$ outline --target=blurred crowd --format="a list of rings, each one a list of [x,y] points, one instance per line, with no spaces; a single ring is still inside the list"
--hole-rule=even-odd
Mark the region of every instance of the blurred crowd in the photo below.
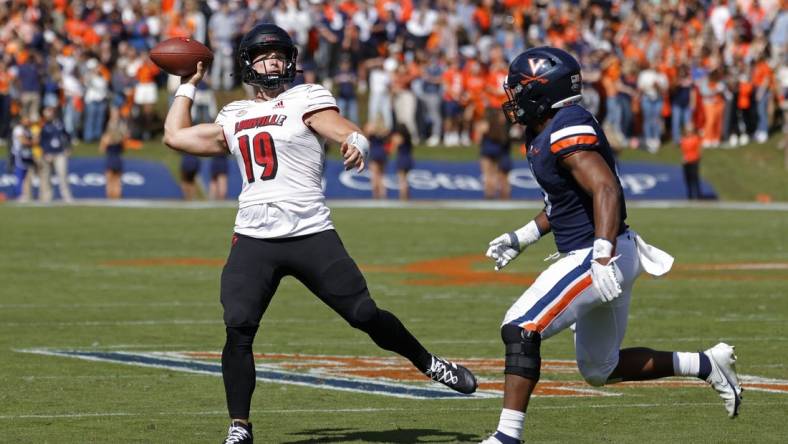
[[[527,47],[549,45],[564,48],[576,56],[584,67],[584,105],[602,121],[614,148],[656,151],[667,141],[679,145],[685,133],[698,135],[702,148],[734,147],[754,141],[765,142],[771,132],[782,131],[788,87],[788,0],[567,1],[527,0],[115,0],[0,1],[0,138],[12,149],[30,145],[14,139],[15,128],[56,120],[62,123],[66,143],[98,141],[107,129],[125,121],[129,138],[147,140],[162,127],[156,106],[161,90],[177,86],[178,79],[169,79],[148,59],[148,52],[159,40],[186,35],[209,45],[215,58],[202,90],[217,91],[238,88],[234,51],[241,36],[259,21],[273,22],[290,32],[299,47],[300,81],[320,83],[333,90],[343,115],[418,145],[479,147],[487,197],[506,196],[505,174],[510,165],[509,150],[518,133],[505,120],[499,107],[506,98],[501,87],[510,61]],[[398,150],[390,139],[384,144],[386,153]]]

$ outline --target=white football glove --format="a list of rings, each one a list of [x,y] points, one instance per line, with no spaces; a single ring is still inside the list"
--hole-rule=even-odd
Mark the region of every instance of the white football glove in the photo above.
[[[497,237],[489,242],[489,246],[486,252],[486,256],[494,260],[496,264],[495,267],[496,272],[504,267],[515,258],[530,245],[536,242],[540,237],[540,233],[534,220],[514,232],[505,233]]]
[[[611,257],[613,248],[612,243],[605,239],[599,238],[594,241],[593,254],[591,264],[592,283],[600,295],[600,299],[604,302],[610,302],[622,294],[621,282],[623,281],[623,276],[619,268],[615,262],[620,256]],[[600,258],[610,258],[607,264],[603,265],[596,260]]]
[[[513,244],[517,241],[512,238],[511,233],[504,233],[491,241],[485,255],[496,262],[495,269],[497,271],[503,268],[512,260],[518,256],[521,250],[515,248]],[[519,244],[515,247],[519,248]]]

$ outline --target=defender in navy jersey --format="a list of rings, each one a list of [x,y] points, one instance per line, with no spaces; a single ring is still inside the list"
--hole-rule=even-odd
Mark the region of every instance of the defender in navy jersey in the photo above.
[[[222,273],[220,299],[225,312],[226,340],[222,355],[222,370],[231,425],[225,443],[244,444],[253,443],[252,428],[249,422],[250,405],[256,379],[252,345],[262,317],[283,277],[292,275],[352,326],[365,332],[381,348],[400,354],[431,379],[464,394],[476,391],[477,381],[467,368],[430,354],[392,313],[378,308],[357,265],[348,254],[334,228],[321,186],[325,155],[324,144],[327,139],[340,143],[346,169],[365,167],[370,144],[356,124],[340,116],[333,94],[318,84],[302,84],[288,89],[296,74],[297,49],[286,31],[273,24],[258,24],[244,36],[238,49],[242,80],[255,87],[255,99],[231,102],[221,110],[214,123],[192,124],[189,109],[206,68],[200,62],[195,75],[183,79],[166,118],[164,143],[173,149],[198,156],[221,156],[232,154],[242,174],[243,182],[230,253]]]
[[[557,110],[541,132],[535,134],[530,128],[526,128],[526,137],[527,157],[533,174],[542,189],[547,207],[547,213],[559,253],[564,253],[583,248],[591,247],[595,238],[595,231],[592,196],[585,192],[563,164],[564,159],[582,150],[595,151],[613,174],[613,178],[618,189],[618,204],[619,221],[615,234],[623,234],[627,228],[625,222],[626,210],[620,183],[616,174],[615,160],[612,151],[600,126],[593,116],[580,105],[572,104]]]
[[[672,267],[673,257],[648,244],[625,224],[626,208],[613,154],[603,131],[593,116],[580,106],[582,81],[579,63],[570,54],[556,48],[542,47],[526,50],[511,63],[504,87],[509,99],[502,108],[511,122],[526,126],[525,140],[530,168],[544,195],[545,207],[535,218],[519,229],[501,235],[491,241],[486,255],[495,261],[498,271],[551,230],[561,257],[543,272],[506,313],[501,329],[505,350],[505,380],[504,403],[497,430],[483,444],[508,444],[521,442],[524,418],[531,394],[540,377],[540,342],[569,327],[574,331],[577,365],[584,379],[591,385],[598,386],[621,381],[645,380],[673,376],[696,376],[708,382],[722,396],[729,418],[737,415],[741,400],[733,347],[723,342],[701,353],[665,352],[640,347],[620,349],[625,334],[632,287],[636,279],[643,271],[656,276],[664,274]]]

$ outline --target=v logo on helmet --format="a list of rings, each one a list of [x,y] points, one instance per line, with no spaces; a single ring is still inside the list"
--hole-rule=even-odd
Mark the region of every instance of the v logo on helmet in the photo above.
[[[546,61],[547,60],[543,59],[529,58],[528,61],[531,71],[531,73],[535,75],[539,70],[542,66],[543,67]]]

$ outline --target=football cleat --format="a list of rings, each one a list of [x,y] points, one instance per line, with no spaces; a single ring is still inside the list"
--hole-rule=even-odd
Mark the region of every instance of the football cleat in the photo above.
[[[476,391],[477,385],[476,379],[472,372],[464,367],[431,354],[431,364],[424,374],[434,381],[439,382],[458,392],[465,394],[470,394]]]
[[[724,401],[729,418],[737,417],[741,403],[741,397],[742,389],[739,382],[735,368],[736,357],[734,347],[724,343],[720,343],[703,352],[709,359],[711,364],[711,371],[706,380],[717,392]]]
[[[486,439],[480,442],[480,444],[519,444],[523,441],[506,435],[499,431],[490,436]]]
[[[247,424],[237,421],[232,421],[232,422],[228,430],[228,436],[223,442],[223,444],[253,444],[252,425],[251,423]]]

